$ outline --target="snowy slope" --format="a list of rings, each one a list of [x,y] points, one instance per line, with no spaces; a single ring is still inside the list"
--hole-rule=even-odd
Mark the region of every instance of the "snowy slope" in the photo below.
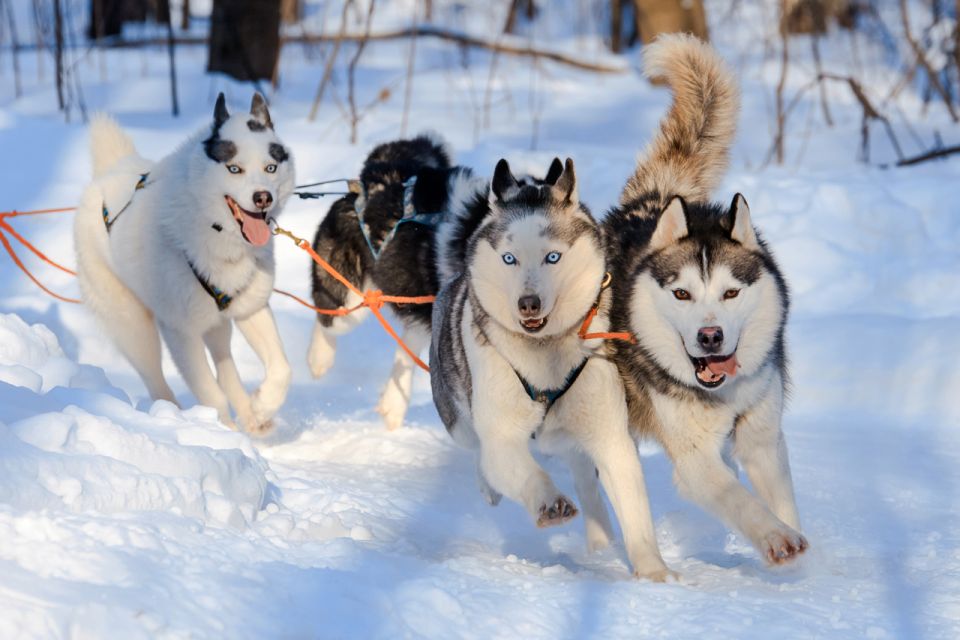
[[[815,94],[799,102],[785,167],[759,168],[770,144],[769,92],[778,71],[744,36],[753,26],[749,12],[739,30],[713,29],[722,52],[742,71],[744,112],[732,167],[718,197],[744,192],[793,289],[794,307],[789,332],[794,391],[785,422],[801,516],[812,548],[796,567],[766,568],[746,542],[677,496],[665,457],[646,445],[643,459],[664,559],[684,577],[680,584],[658,585],[631,581],[621,545],[589,556],[579,521],[561,529],[537,530],[516,504],[489,508],[477,493],[470,455],[449,440],[432,408],[427,377],[418,372],[407,427],[386,433],[372,407],[390,366],[394,345],[372,320],[341,341],[337,364],[323,380],[311,381],[304,361],[313,317],[285,298],[274,301],[295,379],[276,434],[258,442],[219,426],[211,409],[149,402],[139,381],[82,307],[51,302],[0,256],[0,637],[289,637],[334,638],[457,637],[954,638],[960,636],[960,450],[956,327],[960,312],[960,213],[956,200],[960,161],[893,170],[856,164],[860,109],[842,90],[831,94],[836,127],[821,125]],[[523,170],[543,171],[554,154],[575,157],[583,196],[598,214],[610,205],[670,99],[629,73],[604,77],[503,57],[491,93],[490,128],[481,124],[489,58],[474,51],[465,70],[456,49],[420,41],[409,130],[437,129],[449,138],[459,161],[488,172],[503,154]],[[371,145],[397,135],[402,117],[406,44],[371,46],[358,69],[359,103],[368,104],[385,85],[392,95],[363,118],[358,145],[350,146],[343,77],[315,123],[305,120],[321,64],[304,56],[284,56],[282,90],[273,97],[273,119],[296,155],[301,182],[354,173]],[[169,118],[163,52],[95,54],[79,62],[87,104],[114,112],[146,156],[159,157],[208,120],[215,92],[225,90],[236,107],[249,101],[249,88],[203,75],[203,51],[180,51],[182,118]],[[84,127],[56,116],[51,88],[37,80],[31,57],[25,98],[0,93],[0,209],[64,206],[75,202],[90,172]],[[72,264],[70,218],[15,219],[15,227],[55,257]],[[278,284],[301,294],[308,292],[307,259],[291,246],[280,245]],[[302,236],[311,234],[330,202],[292,202],[282,220]],[[957,127],[935,108],[913,126],[926,141],[938,130],[948,142],[960,138]],[[240,372],[252,386],[262,373],[249,347],[236,338]],[[72,278],[30,261],[44,281],[60,293],[77,294]],[[567,33],[555,46],[599,56],[599,43]],[[185,406],[194,402],[167,358],[169,380]],[[845,39],[837,38],[826,49],[826,65],[845,60]],[[880,135],[873,138],[875,159],[889,161],[892,153]],[[883,79],[883,52],[873,52],[865,66]],[[547,462],[563,490],[573,490],[563,466]],[[402,20],[398,2],[382,20]],[[802,62],[790,86],[805,84]],[[636,68],[635,54],[618,62]]]

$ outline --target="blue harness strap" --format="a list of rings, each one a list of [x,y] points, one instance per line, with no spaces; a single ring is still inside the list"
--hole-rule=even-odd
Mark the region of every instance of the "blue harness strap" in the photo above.
[[[390,230],[377,249],[371,237],[369,226],[364,219],[364,214],[367,196],[365,186],[359,181],[351,184],[351,190],[355,191],[358,195],[355,201],[354,206],[358,219],[361,232],[375,260],[379,259],[380,255],[391,241],[402,224],[413,222],[427,226],[437,226],[439,212],[417,213],[413,200],[417,176],[415,175],[404,182],[403,209],[403,215]]]
[[[201,275],[189,258],[186,259],[198,282],[204,290],[215,302],[219,311],[223,311],[227,309],[233,301],[233,297],[211,283]]]
[[[584,369],[589,359],[585,358],[579,365],[569,372],[561,386],[553,389],[539,389],[535,387],[528,381],[515,369],[513,369],[528,396],[535,402],[544,403],[547,412],[553,405],[558,400],[572,387]]]
[[[128,201],[111,220],[105,201],[102,205],[102,215],[105,227],[109,234],[113,225],[132,203],[136,192],[147,186],[147,180],[149,176],[149,172],[141,174],[139,179],[135,186],[135,190]]]

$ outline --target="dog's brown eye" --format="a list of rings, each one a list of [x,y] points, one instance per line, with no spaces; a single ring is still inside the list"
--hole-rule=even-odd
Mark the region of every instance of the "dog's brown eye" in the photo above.
[[[723,299],[726,300],[735,298],[740,294],[740,289],[729,289],[724,292]]]
[[[673,294],[677,300],[690,300],[691,297],[689,292],[683,289],[674,289]]]

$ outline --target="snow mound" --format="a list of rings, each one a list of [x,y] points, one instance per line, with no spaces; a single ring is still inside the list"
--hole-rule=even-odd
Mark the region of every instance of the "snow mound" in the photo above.
[[[72,363],[64,354],[52,332],[42,325],[29,326],[17,316],[0,314],[0,478],[0,502],[16,510],[61,509],[79,513],[94,511],[104,514],[138,511],[154,511],[196,518],[204,523],[243,527],[255,521],[267,498],[269,467],[243,434],[228,431],[217,423],[215,411],[201,407],[183,412],[168,402],[156,402],[147,414],[112,396],[101,369]]]

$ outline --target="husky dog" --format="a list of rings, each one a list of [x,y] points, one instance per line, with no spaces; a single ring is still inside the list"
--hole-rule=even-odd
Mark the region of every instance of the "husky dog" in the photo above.
[[[592,329],[604,332],[609,298],[603,287],[606,270],[600,227],[579,200],[573,163],[568,158],[558,177],[543,185],[520,184],[504,159],[497,165],[486,202],[475,202],[465,209],[480,212],[451,219],[446,238],[467,237],[464,229],[479,218],[481,222],[462,253],[448,252],[445,273],[453,275],[440,291],[433,310],[433,338],[430,351],[432,393],[437,409],[450,434],[460,443],[479,450],[478,474],[481,488],[493,505],[503,494],[523,505],[539,527],[560,525],[578,514],[573,502],[561,493],[530,453],[531,436],[542,451],[563,456],[572,468],[576,489],[585,517],[588,547],[594,550],[610,544],[611,525],[599,491],[598,476],[612,502],[624,533],[628,556],[636,575],[662,581],[671,575],[658,551],[637,450],[629,434],[623,386],[615,365],[602,356],[603,341],[578,336],[595,304],[600,309]],[[458,255],[464,266],[455,268]]]
[[[451,166],[450,153],[439,136],[424,134],[411,139],[394,141],[375,147],[365,161],[356,192],[337,200],[318,227],[313,243],[314,250],[359,289],[377,288],[387,295],[416,296],[436,294],[442,270],[455,268],[456,257],[447,258],[448,252],[462,252],[467,239],[436,232],[450,216],[460,216],[454,209],[470,201],[486,203],[488,181],[474,177],[469,167]],[[307,360],[314,378],[324,375],[334,363],[337,337],[350,331],[368,316],[367,308],[345,316],[318,315]],[[390,430],[401,426],[409,403],[414,363],[401,348],[396,349],[392,374],[381,396],[378,409]],[[403,339],[415,354],[421,352],[430,341],[431,304],[389,305],[404,325]],[[362,301],[318,265],[312,265],[313,299],[318,309],[352,308]],[[480,223],[478,219],[458,225],[456,231],[470,230]],[[561,167],[555,165],[546,180],[555,179]]]
[[[727,208],[708,201],[726,167],[739,109],[739,94],[734,78],[712,48],[690,36],[674,35],[662,37],[645,50],[646,73],[653,77],[664,76],[674,91],[673,104],[658,133],[626,185],[618,207],[605,219],[604,228],[612,263],[614,302],[611,318],[615,329],[632,331],[637,343],[610,343],[626,386],[631,425],[638,436],[651,436],[660,442],[675,465],[675,479],[682,493],[745,535],[769,563],[783,563],[805,551],[808,541],[801,535],[781,421],[787,375],[784,341],[788,304],[787,286],[771,254],[754,229],[746,200],[738,193]],[[743,466],[758,495],[750,494],[727,464],[729,453]]]
[[[132,143],[113,120],[100,116],[91,125],[94,180],[85,191],[76,217],[75,236],[79,280],[85,302],[139,374],[153,399],[175,400],[161,370],[161,334],[181,374],[200,403],[216,408],[222,422],[232,427],[231,405],[241,427],[251,432],[265,431],[286,397],[291,374],[268,302],[274,279],[273,249],[267,220],[278,216],[294,185],[294,169],[291,154],[275,134],[267,106],[259,94],[254,95],[250,113],[230,116],[221,93],[215,105],[213,123],[156,164],[139,156]],[[231,334],[234,321],[264,364],[266,378],[251,398],[244,389],[231,354]],[[206,359],[208,349],[216,367],[215,378]]]

